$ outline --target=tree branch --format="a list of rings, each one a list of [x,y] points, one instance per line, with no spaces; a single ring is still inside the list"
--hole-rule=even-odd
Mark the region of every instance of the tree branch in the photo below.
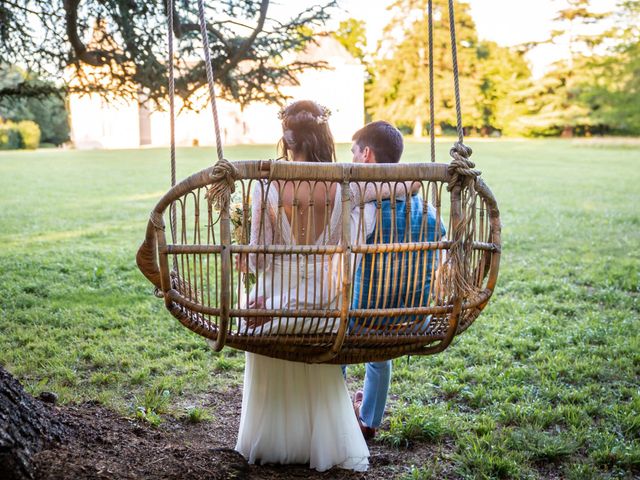
[[[109,64],[113,60],[120,62],[126,61],[126,57],[106,50],[88,50],[82,42],[78,33],[78,15],[77,11],[80,0],[63,0],[63,5],[65,10],[66,32],[70,43],[77,58],[83,62],[92,66],[100,66]]]
[[[251,47],[257,36],[263,30],[269,4],[269,0],[261,0],[260,12],[260,16],[258,20],[258,23],[250,36],[246,38],[242,45],[239,48],[223,67],[217,76],[222,77],[226,76],[231,69],[235,67]]]

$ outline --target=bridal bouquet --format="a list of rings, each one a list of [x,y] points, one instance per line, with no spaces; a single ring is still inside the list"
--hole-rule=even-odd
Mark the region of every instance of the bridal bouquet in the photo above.
[[[232,227],[232,240],[235,244],[242,245],[247,245],[250,239],[251,225],[251,211],[248,209],[244,210],[244,203],[241,195],[234,194],[231,199],[229,208],[230,220]],[[242,280],[246,289],[249,289],[256,282],[255,274],[248,272],[242,272]],[[247,205],[250,205],[250,198],[247,198]],[[246,260],[246,256],[244,256],[243,260]]]

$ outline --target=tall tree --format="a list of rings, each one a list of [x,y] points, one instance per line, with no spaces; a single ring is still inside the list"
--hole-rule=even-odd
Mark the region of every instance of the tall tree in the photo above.
[[[566,45],[568,49],[568,59],[557,62],[554,66],[529,92],[532,104],[530,117],[525,120],[527,130],[532,134],[572,136],[578,128],[591,128],[594,124],[589,107],[580,101],[584,86],[591,81],[589,69],[589,58],[594,55],[595,48],[607,37],[601,33],[595,34],[586,34],[581,30],[581,26],[594,24],[609,16],[609,13],[597,13],[592,10],[590,0],[561,0],[563,7],[559,9],[555,20],[557,28],[551,34],[550,42],[561,46]]]
[[[480,115],[480,127],[483,134],[487,134],[494,130],[507,134],[516,134],[520,133],[518,122],[521,117],[527,113],[527,98],[521,94],[531,88],[531,71],[524,56],[526,49],[515,47],[511,48],[500,46],[494,42],[482,41],[477,47],[478,63],[477,77],[478,83],[478,91],[475,97],[475,109]]]
[[[366,46],[366,30],[364,22],[353,18],[349,18],[340,22],[339,26],[333,35],[346,49],[353,57],[362,61],[364,59]]]
[[[82,92],[93,91],[117,91],[119,95],[137,96],[141,89],[151,100],[166,97],[167,57],[167,6],[164,0],[15,0],[0,1],[0,58],[7,63],[20,65],[46,79],[57,78],[64,69],[70,90]],[[268,16],[269,0],[221,0],[207,3],[205,11],[208,22],[209,38],[212,63],[221,96],[236,99],[242,104],[258,99],[277,100],[282,98],[280,87],[283,83],[296,82],[296,73],[311,66],[321,67],[323,63],[284,62],[286,54],[300,48],[312,40],[309,28],[324,24],[335,1],[311,7],[282,22]],[[197,1],[175,0],[174,33],[176,37],[176,93],[188,100],[206,82],[205,64],[202,58]],[[22,85],[20,89],[8,88],[0,89],[0,95],[29,95],[49,93],[52,87]]]
[[[414,135],[420,136],[428,122],[429,109],[428,62],[428,31],[427,0],[397,0],[389,8],[392,18],[385,29],[380,49],[382,56],[374,64],[375,77],[367,90],[367,106],[374,118],[382,118],[414,130]],[[453,90],[452,60],[450,44],[448,2],[444,0],[434,0],[434,28],[433,32],[435,109],[438,125],[455,125],[455,102]],[[481,116],[474,104],[473,95],[477,89],[475,74],[477,67],[477,36],[474,23],[470,15],[468,4],[455,1],[455,14],[462,101],[465,123],[470,126],[481,126]]]
[[[617,133],[636,134],[640,133],[640,0],[621,1],[615,18],[616,24],[609,36],[612,45],[606,53],[591,58],[588,65],[591,73],[590,81],[583,85],[581,98],[590,108],[595,122]]]
[[[557,28],[552,31],[550,41],[553,43],[566,42],[568,46],[569,54],[568,60],[569,68],[573,67],[573,59],[584,54],[586,50],[591,50],[605,38],[601,35],[593,35],[585,34],[580,31],[584,25],[591,25],[608,17],[609,13],[594,12],[591,8],[591,0],[555,0],[561,3],[562,7],[558,11],[554,21]]]

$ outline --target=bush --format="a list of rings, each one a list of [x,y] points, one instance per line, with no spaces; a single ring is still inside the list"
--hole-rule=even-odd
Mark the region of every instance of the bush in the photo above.
[[[68,118],[64,96],[55,94],[34,97],[8,96],[0,97],[0,117],[15,123],[26,120],[31,120],[38,124],[40,131],[40,141],[56,145],[60,145],[69,140],[70,132]],[[0,64],[0,78],[4,88],[18,89],[23,88],[38,88],[48,83],[40,79],[34,72],[27,72],[15,66]],[[51,88],[56,86],[50,83]]]
[[[17,149],[21,148],[22,144],[22,138],[20,132],[15,123],[9,121],[4,123],[1,119],[0,121],[0,150],[8,150]]]
[[[28,149],[34,149],[38,148],[40,142],[41,132],[38,124],[32,121],[28,120],[24,120],[17,123],[17,127],[21,136],[22,143],[22,147]]]

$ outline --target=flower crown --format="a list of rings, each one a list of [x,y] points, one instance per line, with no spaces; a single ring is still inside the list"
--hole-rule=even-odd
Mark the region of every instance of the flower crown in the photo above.
[[[288,104],[281,108],[278,114],[278,119],[282,121],[292,116],[296,116],[301,113],[309,114],[315,121],[315,123],[319,125],[327,123],[329,118],[331,115],[331,110],[325,106],[318,104],[316,104],[320,109],[322,113],[319,115],[307,111],[303,112],[299,112],[293,115],[288,114],[287,111],[291,106],[293,104]]]

